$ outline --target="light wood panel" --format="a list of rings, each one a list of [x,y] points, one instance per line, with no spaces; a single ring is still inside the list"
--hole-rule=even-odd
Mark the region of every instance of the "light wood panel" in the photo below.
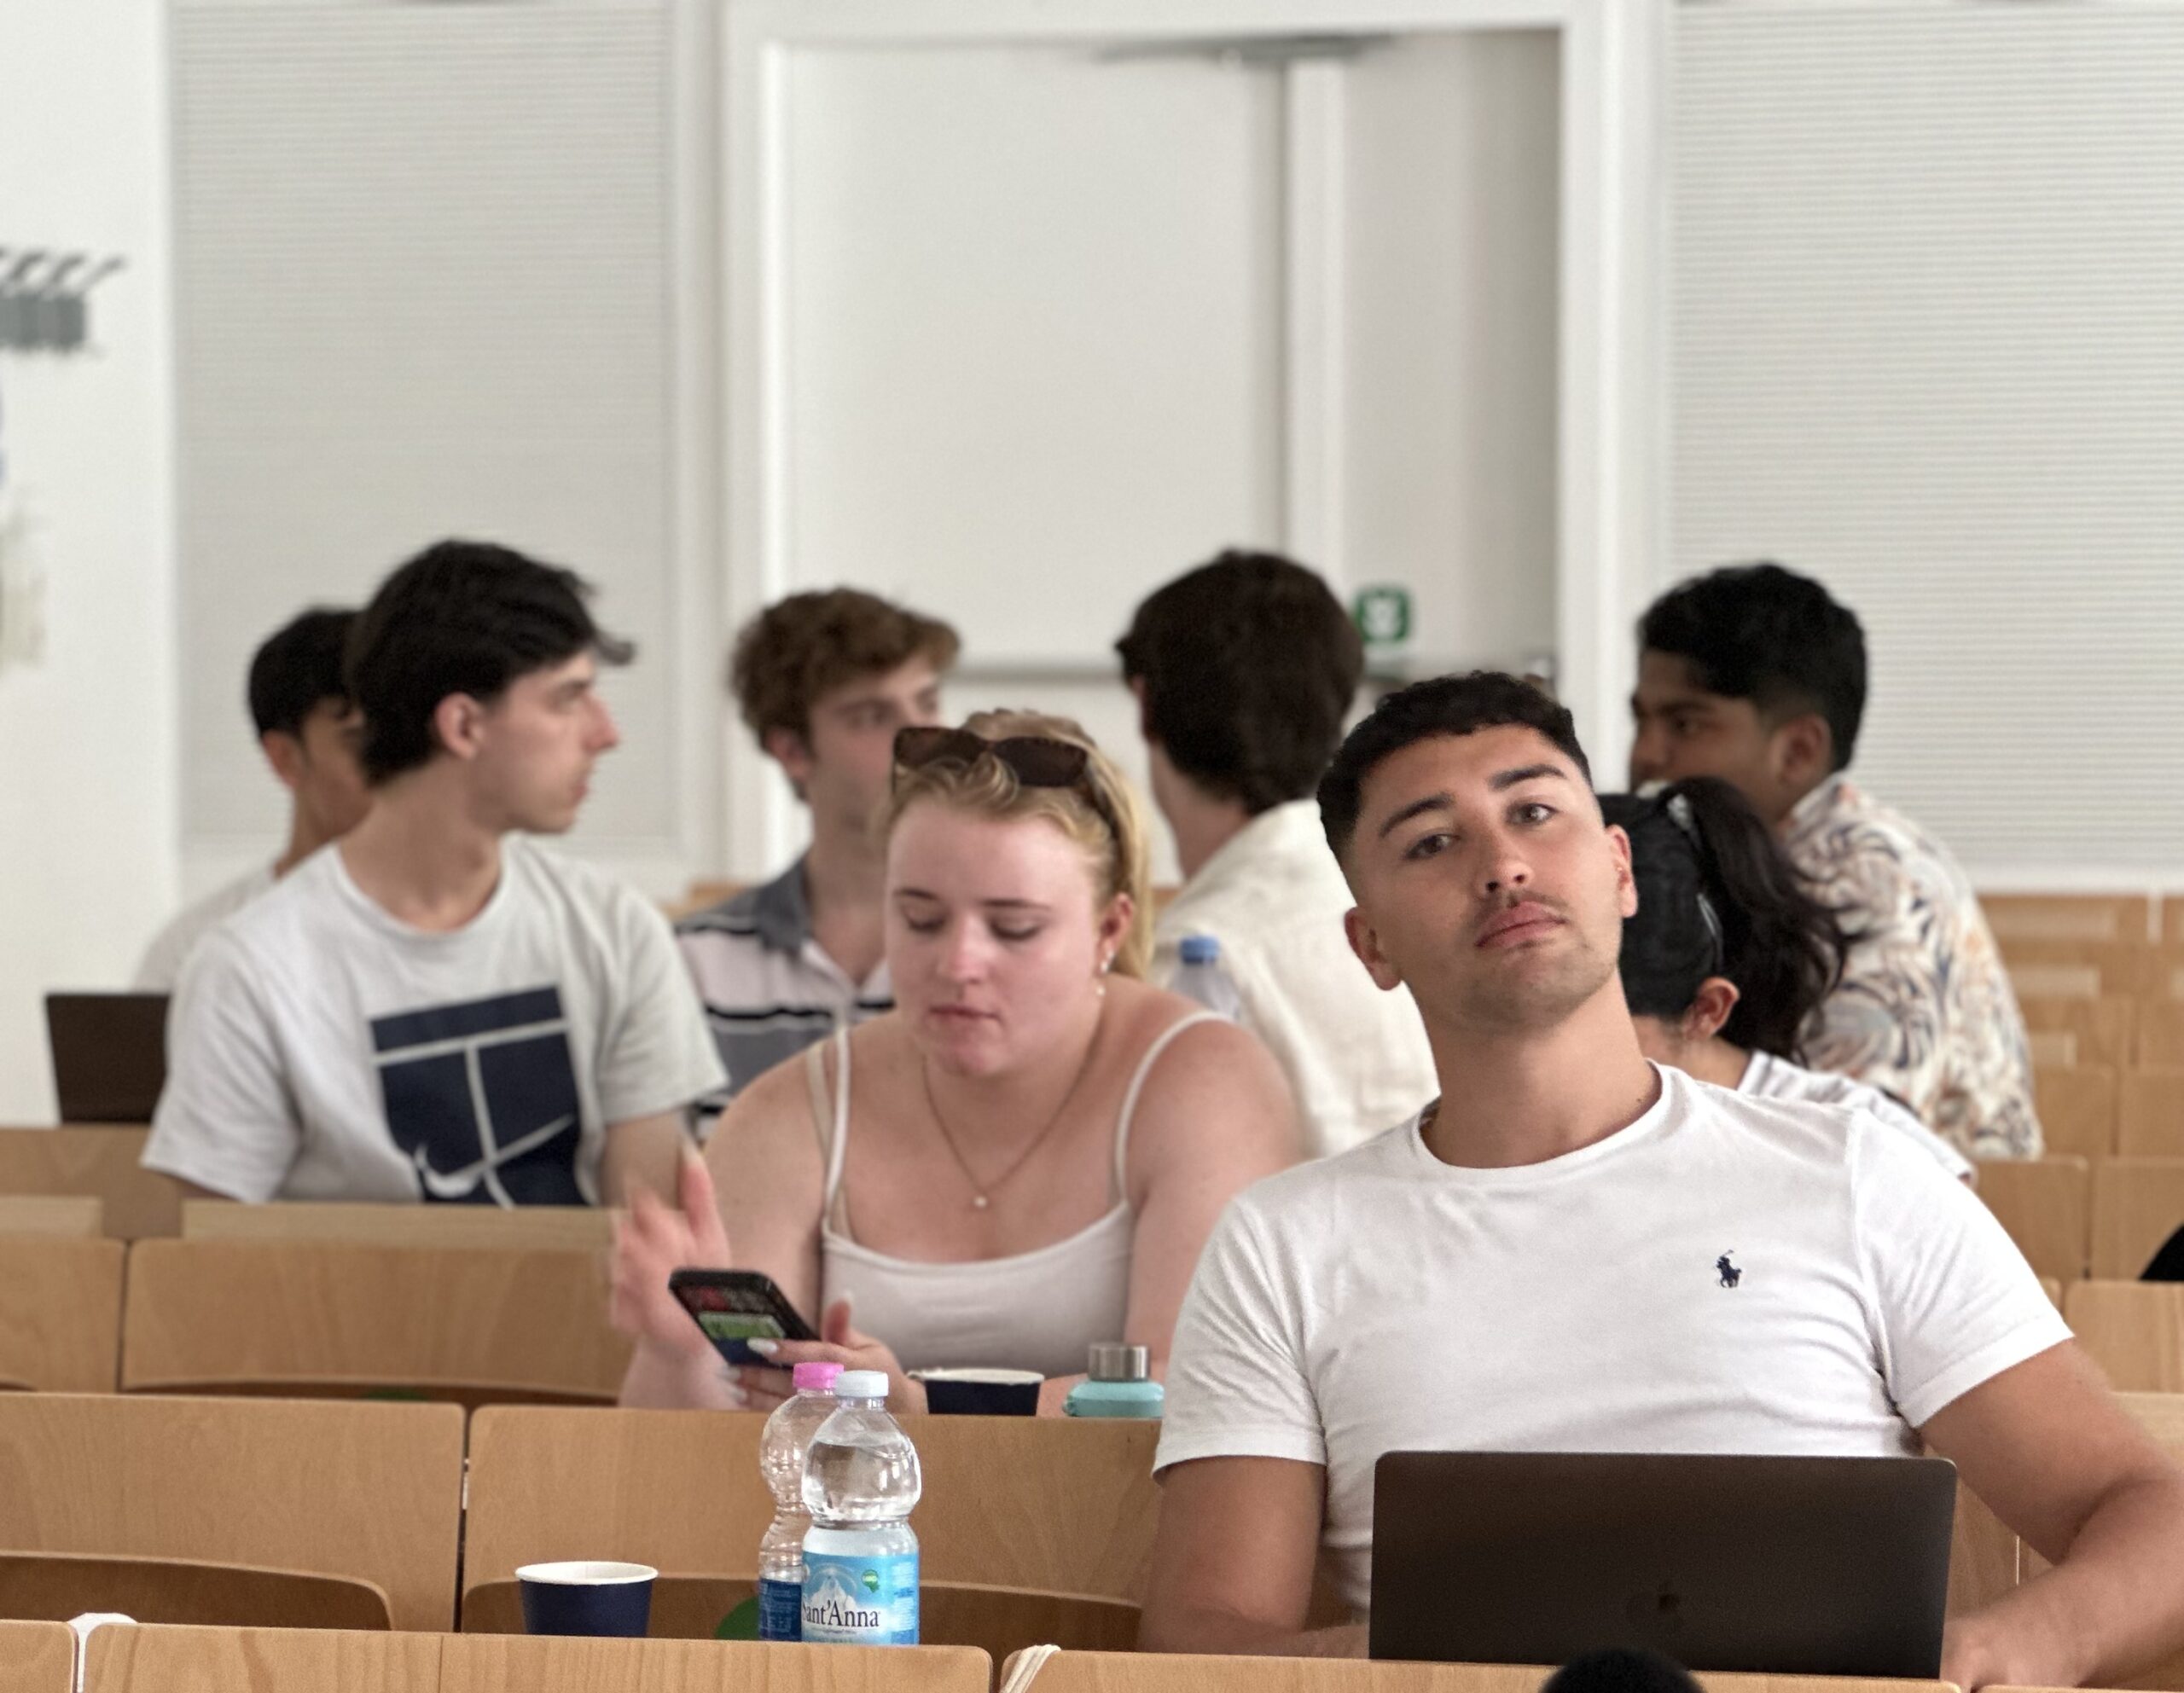
[[[73,1633],[61,1623],[48,1621],[0,1621],[0,1693],[73,1693]]]
[[[131,1252],[120,1374],[125,1390],[271,1390],[339,1394],[395,1389],[472,1404],[540,1400],[610,1405],[626,1367],[630,1343],[608,1324],[604,1261],[594,1252],[375,1246],[342,1243],[200,1240],[141,1242]]]
[[[613,1246],[613,1212],[604,1208],[530,1206],[510,1209],[484,1205],[286,1203],[244,1204],[191,1199],[182,1205],[181,1235],[187,1240],[306,1241],[406,1247],[472,1248],[603,1252]]]
[[[1959,1486],[1954,1522],[1946,1614],[1952,1618],[1968,1615],[2004,1597],[2018,1583],[2019,1547],[2018,1538],[1969,1487]]]
[[[2184,965],[2184,949],[2138,941],[1997,938],[2011,979],[2026,994],[2075,996],[2082,994],[2150,999],[2170,996],[2174,977]]]
[[[399,1628],[448,1628],[453,1618],[462,1466],[463,1413],[453,1406],[215,1400],[37,1394],[0,1395],[0,1549],[218,1562],[362,1579],[385,1590]]]
[[[619,1640],[468,1635],[449,1637],[444,1644],[439,1693],[987,1693],[994,1666],[985,1652],[950,1646],[882,1649],[664,1640]]]
[[[2140,1065],[2155,1068],[2184,1068],[2184,1000],[2171,998],[2144,1001],[2136,1009],[2135,1062]],[[2178,901],[2175,909],[2184,912],[2184,900]]]
[[[23,1195],[0,1194],[0,1236],[26,1236],[96,1238],[102,1235],[103,1202],[95,1196]]]
[[[2064,1309],[2072,1330],[2120,1390],[2163,1394],[2184,1393],[2184,1284],[2099,1281],[2079,1282],[2067,1291]]]
[[[2042,1128],[2046,1151],[2049,1156],[2084,1157],[2096,1165],[2114,1154],[2116,1144],[2117,1071],[2106,1065],[2082,1065],[2061,1068],[2035,1066],[2036,1106]]]
[[[2184,1157],[2184,1068],[2140,1068],[2123,1074],[2119,1083],[2117,1149],[2121,1157]]]
[[[572,1557],[627,1559],[677,1574],[751,1577],[772,1507],[758,1471],[758,1438],[764,1420],[758,1414],[486,1407],[473,1418],[465,1587],[508,1579],[522,1563]],[[1136,1421],[924,1417],[903,1419],[922,1458],[926,1494],[912,1522],[920,1536],[926,1579],[1136,1602],[1142,1597],[1159,1503],[1150,1469],[1159,1425]]]
[[[198,1626],[108,1626],[94,1631],[86,1646],[85,1693],[439,1693],[444,1635],[427,1632],[370,1632],[328,1629],[292,1630]]]
[[[630,1640],[200,1627],[109,1627],[92,1634],[87,1653],[86,1693],[987,1693],[993,1666],[985,1654],[961,1648],[866,1649],[667,1640]]]
[[[1552,1670],[1543,1667],[1402,1663],[1382,1661],[1104,1654],[1064,1651],[1049,1659],[1032,1684],[1036,1693],[1535,1693]],[[1956,1693],[1952,1684],[1937,1681],[1866,1679],[1707,1673],[1696,1677],[1707,1693]]]
[[[2152,902],[2147,895],[1982,893],[1978,901],[1997,941],[2118,942],[2146,944],[2153,938]]]
[[[112,1393],[116,1386],[123,1300],[125,1247],[118,1240],[11,1237],[0,1238],[0,1387],[73,1393]]]
[[[0,1551],[0,1615],[63,1621],[89,1612],[115,1612],[142,1623],[177,1623],[241,1626],[392,1629],[388,1597],[377,1585],[359,1579],[185,1559],[152,1559],[96,1555]]]
[[[141,1126],[67,1126],[57,1128],[0,1128],[0,1193],[16,1195],[84,1195],[102,1198],[103,1229],[111,1238],[126,1240],[177,1234],[180,1225],[181,1188],[171,1178],[142,1168],[139,1162],[149,1129]]]
[[[2019,1005],[2033,1041],[2035,1065],[2104,1065],[2118,1070],[2134,1062],[2134,1033],[2141,1014],[2140,1003],[2127,996],[2054,997],[2019,993]],[[2061,1051],[2050,1053],[2056,1041],[2068,1043]],[[2042,1047],[2043,1038],[2050,1043],[2048,1050]]]
[[[2141,1274],[2159,1249],[2184,1222],[2184,1158],[2114,1160],[2094,1170],[2091,1273],[2098,1280],[2133,1280]]]
[[[2036,1161],[1987,1161],[1978,1166],[1977,1191],[2038,1274],[2068,1284],[2086,1275],[2090,1244],[2091,1166],[2083,1157],[2051,1157]]]

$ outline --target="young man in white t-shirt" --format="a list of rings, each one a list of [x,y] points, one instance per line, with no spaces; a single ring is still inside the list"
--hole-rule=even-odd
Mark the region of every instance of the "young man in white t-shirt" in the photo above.
[[[1266,1180],[1235,1200],[1209,1243],[1176,1330],[1159,1460],[1166,1493],[1141,1640],[1163,1651],[1361,1655],[1364,1628],[1304,1631],[1316,1558],[1324,1545],[1344,1597],[1362,1609],[1368,1597],[1374,1464],[1388,1450],[1443,1449],[1892,1455],[1929,1446],[2056,1568],[1949,1628],[1942,1673],[1967,1689],[1998,1681],[2067,1686],[2133,1671],[2184,1641],[2184,1477],[2114,1402],[2011,1244],[1978,1201],[1904,1136],[1854,1110],[1737,1095],[1644,1060],[1616,971],[1622,919],[1636,907],[1625,838],[1603,823],[1568,714],[1515,678],[1484,675],[1421,683],[1391,697],[1345,742],[1319,792],[1327,832],[1356,896],[1350,938],[1376,981],[1409,983],[1425,1018],[1444,1092],[1419,1118],[1348,1154]]]
[[[625,661],[630,650],[595,627],[579,578],[495,545],[445,541],[398,569],[362,615],[349,650],[348,681],[367,726],[360,755],[375,797],[366,820],[208,935],[185,970],[169,1020],[169,1076],[142,1162],[216,1197],[518,1203],[618,1203],[640,1185],[672,1199],[686,1144],[684,1109],[720,1080],[719,1065],[663,917],[631,890],[524,838],[573,825],[595,762],[619,739],[595,685],[599,660]]]
[[[139,992],[171,994],[196,942],[228,916],[253,901],[325,844],[351,830],[369,807],[369,797],[357,754],[362,726],[343,677],[344,650],[355,612],[321,607],[305,611],[266,640],[253,657],[247,679],[247,702],[261,751],[292,799],[289,833],[282,855],[213,891],[176,916],[154,938],[131,985]]]

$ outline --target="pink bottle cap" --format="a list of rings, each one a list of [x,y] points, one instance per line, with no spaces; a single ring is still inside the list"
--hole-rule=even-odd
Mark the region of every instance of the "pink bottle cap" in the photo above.
[[[796,1391],[831,1391],[837,1378],[843,1373],[844,1365],[830,1362],[804,1362],[795,1365],[793,1372],[793,1384]]]

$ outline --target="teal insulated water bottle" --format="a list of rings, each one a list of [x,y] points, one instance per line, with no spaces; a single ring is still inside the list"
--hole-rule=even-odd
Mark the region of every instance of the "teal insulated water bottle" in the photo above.
[[[1149,1353],[1146,1347],[1117,1342],[1095,1342],[1090,1346],[1089,1378],[1072,1390],[1065,1403],[1066,1415],[1081,1418],[1161,1418],[1164,1411],[1165,1390],[1161,1383],[1149,1378]]]

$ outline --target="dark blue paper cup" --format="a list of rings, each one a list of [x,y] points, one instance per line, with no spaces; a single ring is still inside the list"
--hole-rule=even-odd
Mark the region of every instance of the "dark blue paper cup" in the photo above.
[[[656,1569],[642,1564],[613,1562],[578,1561],[529,1564],[516,1569],[526,1629],[531,1635],[585,1636],[642,1638],[647,1634]]]
[[[1008,1369],[963,1368],[938,1369],[910,1372],[924,1386],[929,1413],[996,1416],[1034,1416],[1045,1377],[1037,1372]]]

